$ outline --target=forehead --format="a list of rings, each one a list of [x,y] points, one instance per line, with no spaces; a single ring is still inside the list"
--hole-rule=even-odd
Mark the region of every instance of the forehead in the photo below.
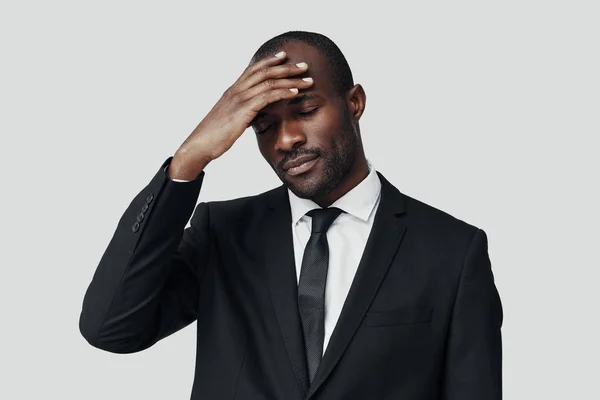
[[[285,49],[287,56],[285,64],[295,64],[301,62],[306,62],[309,66],[305,73],[293,76],[292,78],[312,77],[314,81],[313,85],[308,89],[300,91],[313,91],[325,97],[329,97],[333,92],[333,86],[327,69],[325,56],[320,53],[317,49],[303,42],[297,41],[290,41],[279,48],[275,53]]]

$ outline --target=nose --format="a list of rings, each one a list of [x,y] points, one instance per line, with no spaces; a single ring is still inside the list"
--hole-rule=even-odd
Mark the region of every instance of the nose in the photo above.
[[[282,122],[279,127],[277,131],[277,136],[275,144],[276,151],[288,152],[292,150],[296,147],[303,145],[306,141],[306,137],[302,130],[294,122]]]

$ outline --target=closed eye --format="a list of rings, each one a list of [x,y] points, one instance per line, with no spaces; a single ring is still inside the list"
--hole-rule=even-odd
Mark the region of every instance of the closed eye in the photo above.
[[[306,117],[310,115],[315,113],[320,107],[316,107],[312,109],[307,111],[299,112],[297,114],[302,117]],[[268,131],[272,126],[271,124],[270,126],[268,126],[259,130],[255,130],[256,134],[260,135]]]
[[[267,127],[260,130],[256,130],[256,134],[260,134],[259,135],[264,133],[269,129],[272,127],[270,126]]]
[[[311,110],[303,112],[299,112],[298,114],[302,116],[304,116],[312,114],[320,107],[316,107]]]

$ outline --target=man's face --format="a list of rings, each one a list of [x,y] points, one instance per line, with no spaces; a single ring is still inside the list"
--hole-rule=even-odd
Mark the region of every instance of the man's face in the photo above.
[[[314,81],[313,85],[306,89],[301,89],[294,99],[283,100],[270,104],[261,110],[251,125],[255,131],[260,152],[284,184],[296,195],[303,198],[316,198],[324,196],[334,189],[352,169],[356,157],[358,145],[358,136],[345,100],[338,98],[323,62],[323,56],[314,48],[302,42],[290,42],[278,50],[285,50],[287,54],[286,63],[306,62],[308,66],[307,72],[296,77],[312,77]],[[293,165],[303,161],[307,161],[294,169]]]

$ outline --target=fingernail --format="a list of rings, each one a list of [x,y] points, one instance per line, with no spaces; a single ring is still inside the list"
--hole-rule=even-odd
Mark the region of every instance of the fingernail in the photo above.
[[[300,68],[303,68],[307,66],[308,65],[304,62],[300,62],[302,63],[297,63],[296,66]]]
[[[313,80],[313,78],[309,77],[304,77],[306,78],[302,78],[302,80],[308,82],[312,82]]]
[[[296,88],[290,88],[289,90],[294,93],[298,93],[298,89]]]
[[[278,53],[274,56],[280,58],[284,56],[285,55],[285,51],[282,51]]]

